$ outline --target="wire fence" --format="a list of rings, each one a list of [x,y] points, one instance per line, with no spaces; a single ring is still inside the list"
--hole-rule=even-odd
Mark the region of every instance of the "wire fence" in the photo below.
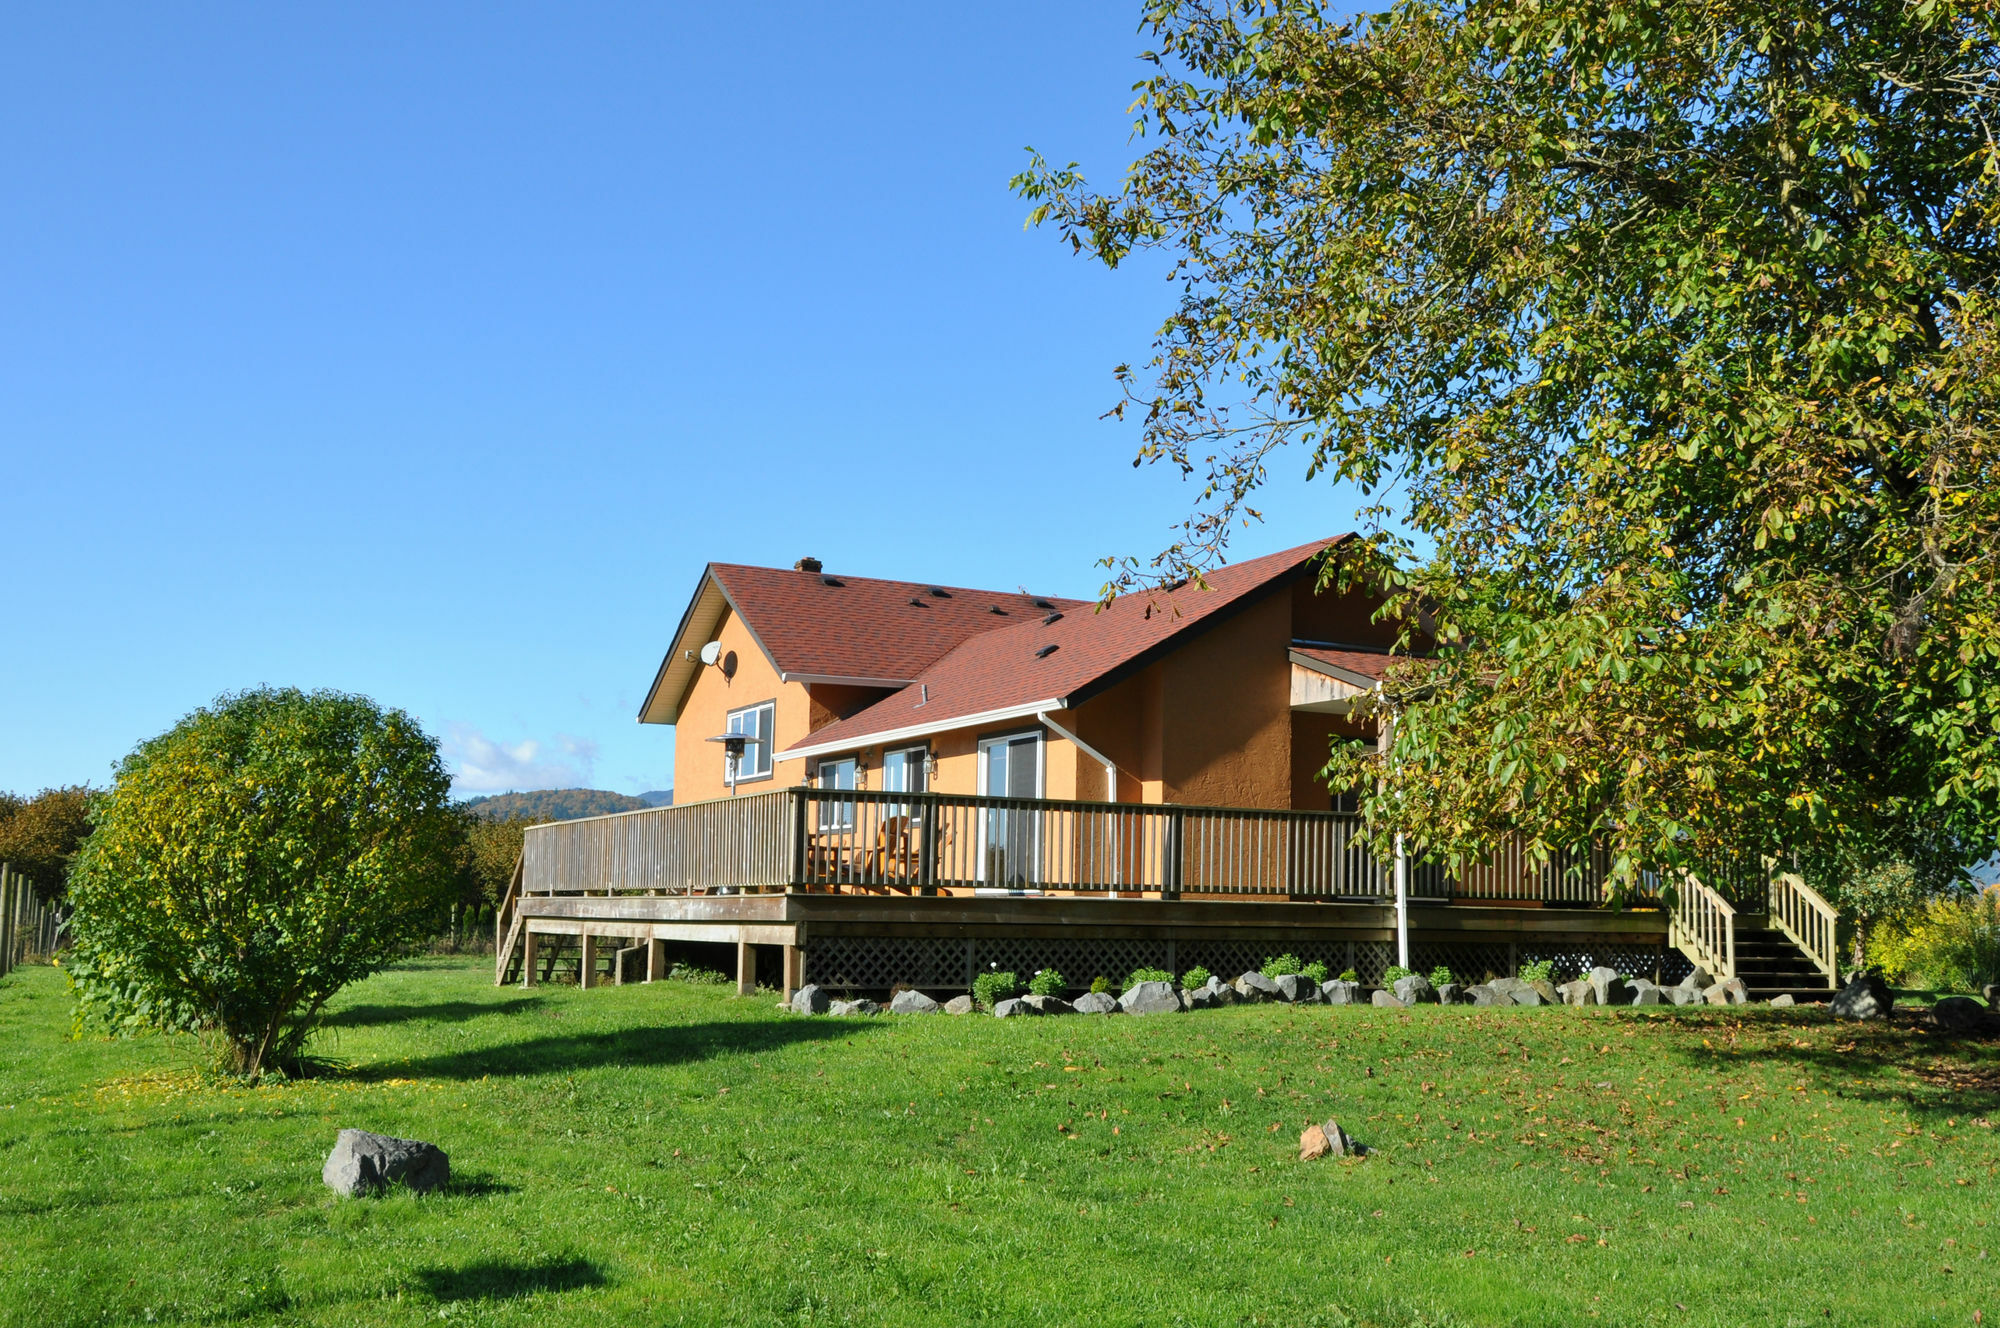
[[[65,917],[59,908],[44,903],[35,892],[31,880],[8,863],[0,863],[0,977],[32,958],[45,958],[54,954],[65,944]]]

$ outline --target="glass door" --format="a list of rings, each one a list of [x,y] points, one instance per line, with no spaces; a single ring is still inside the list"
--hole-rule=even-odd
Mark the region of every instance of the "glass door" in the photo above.
[[[1031,885],[1039,880],[1039,816],[1030,809],[990,808],[983,820],[982,878],[991,884],[1012,887]],[[1036,798],[1041,795],[1042,739],[1038,733],[984,741],[980,746],[982,794],[995,797]]]

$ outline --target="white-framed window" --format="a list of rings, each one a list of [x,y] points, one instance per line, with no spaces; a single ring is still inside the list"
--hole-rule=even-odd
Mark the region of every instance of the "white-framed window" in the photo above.
[[[927,773],[928,749],[923,746],[884,752],[882,787],[885,792],[927,792]]]
[[[820,790],[854,790],[857,786],[857,761],[852,757],[821,760],[816,767],[815,783]],[[817,828],[823,831],[852,829],[855,821],[855,800],[833,797],[818,798]]]
[[[774,747],[775,700],[760,703],[728,712],[725,732],[729,734],[741,734],[746,738],[742,755],[737,760],[734,781],[738,783],[771,778],[773,773],[772,755]]]

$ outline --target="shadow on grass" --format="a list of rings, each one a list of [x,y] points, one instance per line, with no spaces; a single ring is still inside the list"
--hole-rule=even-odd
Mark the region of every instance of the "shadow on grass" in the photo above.
[[[418,1270],[415,1275],[422,1287],[437,1301],[447,1303],[481,1300],[490,1301],[517,1299],[548,1292],[561,1292],[603,1286],[608,1280],[596,1264],[578,1257],[529,1263],[489,1259],[454,1269],[441,1268]]]
[[[1926,1116],[1979,1116],[2000,1113],[2000,1043],[1979,1036],[1961,1036],[1939,1030],[1918,1016],[1900,1011],[1889,1023],[1836,1022],[1820,1013],[1758,1018],[1746,1027],[1763,1034],[1809,1029],[1823,1035],[1813,1042],[1767,1043],[1726,1052],[1721,1048],[1681,1046],[1672,1052],[1678,1059],[1707,1068],[1736,1058],[1751,1057],[1768,1064],[1787,1066],[1813,1080],[1812,1086],[1847,1099],[1897,1107]]]
[[[778,1022],[713,1022],[674,1026],[630,1028],[601,1033],[543,1036],[504,1042],[488,1047],[357,1067],[347,1076],[350,1080],[369,1081],[426,1077],[472,1080],[491,1075],[527,1076],[564,1073],[606,1066],[662,1066],[701,1061],[722,1055],[773,1052],[796,1043],[845,1039],[882,1027],[881,1023],[863,1020],[797,1019]]]
[[[453,1174],[441,1192],[446,1197],[483,1197],[518,1193],[520,1187],[497,1180],[487,1174]]]
[[[368,1004],[345,1007],[322,1020],[321,1027],[355,1027],[381,1025],[412,1021],[461,1022],[487,1015],[519,1014],[540,1008],[545,1002],[538,995],[492,1001],[447,1001],[398,1005]]]

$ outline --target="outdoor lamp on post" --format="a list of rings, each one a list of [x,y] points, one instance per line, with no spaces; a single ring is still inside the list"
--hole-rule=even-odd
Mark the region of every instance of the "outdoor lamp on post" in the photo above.
[[[753,735],[737,732],[733,732],[711,737],[706,741],[722,743],[725,755],[725,777],[729,795],[733,797],[740,761],[748,745],[763,741]]]

